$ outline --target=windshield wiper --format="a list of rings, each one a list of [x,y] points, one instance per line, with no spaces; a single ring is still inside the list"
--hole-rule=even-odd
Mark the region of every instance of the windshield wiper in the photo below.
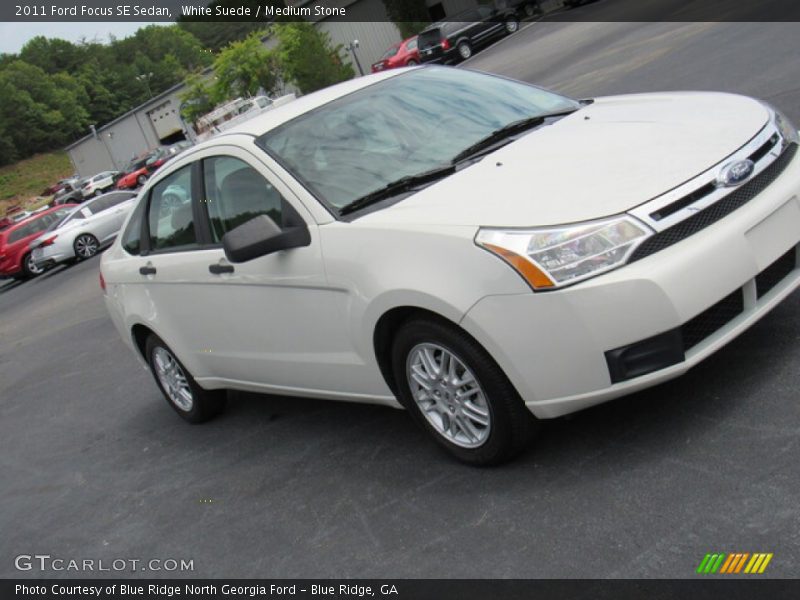
[[[434,182],[447,176],[455,172],[456,168],[455,165],[447,165],[417,174],[403,177],[361,197],[345,205],[339,209],[340,215],[349,214],[376,202]]]
[[[571,109],[571,110],[531,117],[514,121],[494,131],[484,138],[461,151],[450,161],[455,164],[465,159],[470,158],[495,145],[517,134],[537,127],[545,123],[547,119],[561,116],[565,116],[574,112],[579,109]]]

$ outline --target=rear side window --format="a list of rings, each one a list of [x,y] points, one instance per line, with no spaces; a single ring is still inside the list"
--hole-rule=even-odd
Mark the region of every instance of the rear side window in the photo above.
[[[192,175],[191,166],[187,166],[173,173],[161,181],[152,188],[148,212],[149,238],[151,251],[179,249],[195,245],[196,239],[191,197],[191,185]]]
[[[440,41],[442,36],[441,32],[439,28],[436,28],[420,33],[418,37],[418,43],[420,48],[424,48],[432,46],[438,44]]]
[[[206,201],[213,241],[218,244],[227,232],[261,214],[267,215],[281,227],[283,197],[265,178],[252,167],[240,159],[228,156],[220,156],[205,159],[203,165],[206,195]]]

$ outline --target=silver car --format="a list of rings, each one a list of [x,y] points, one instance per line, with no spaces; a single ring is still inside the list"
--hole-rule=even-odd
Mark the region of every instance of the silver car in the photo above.
[[[113,241],[128,214],[135,204],[136,192],[110,192],[89,201],[77,207],[65,217],[52,225],[38,237],[30,243],[34,263],[40,268],[48,268],[64,262],[89,258],[95,255],[99,249]]]

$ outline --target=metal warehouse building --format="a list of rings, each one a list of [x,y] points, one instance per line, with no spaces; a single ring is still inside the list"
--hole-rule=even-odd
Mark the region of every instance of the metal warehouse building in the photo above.
[[[83,177],[106,170],[122,170],[135,157],[162,144],[169,144],[190,137],[191,132],[180,116],[181,95],[185,86],[181,83],[167,90],[111,122],[92,129],[88,135],[65,148],[77,173]],[[378,61],[388,47],[402,39],[397,27],[388,21],[383,0],[289,0],[286,3],[298,7],[322,5],[329,7],[343,7],[346,11],[345,17],[331,17],[316,22],[317,26],[329,34],[333,43],[346,46],[355,40],[359,40],[358,59],[364,71],[368,73],[371,63]],[[426,0],[433,20],[442,18],[476,6],[478,0]],[[275,41],[266,37],[263,42],[268,47],[274,46]],[[540,0],[542,5],[551,4],[559,0]],[[346,58],[353,62],[352,53],[346,52]]]

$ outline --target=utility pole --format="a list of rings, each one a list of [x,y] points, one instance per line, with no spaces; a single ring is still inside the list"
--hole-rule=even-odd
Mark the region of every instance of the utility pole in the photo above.
[[[346,50],[350,51],[352,54],[360,75],[360,76],[364,76],[364,72],[358,58],[356,50],[359,46],[359,40],[354,40],[346,46]]]

